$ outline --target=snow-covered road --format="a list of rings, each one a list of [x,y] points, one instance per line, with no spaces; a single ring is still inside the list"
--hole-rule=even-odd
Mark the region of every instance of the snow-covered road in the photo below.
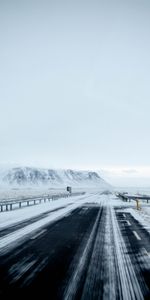
[[[120,299],[126,300],[150,299],[150,246],[149,221],[147,214],[145,218],[144,210],[149,211],[149,205],[140,212],[136,211],[134,202],[129,203],[125,203],[111,195],[111,196],[101,195],[98,193],[64,199],[34,207],[26,208],[21,210],[3,213],[0,223],[1,232],[0,235],[0,295],[2,300],[10,297],[25,296],[29,297],[31,293],[37,294],[43,292],[43,299]]]

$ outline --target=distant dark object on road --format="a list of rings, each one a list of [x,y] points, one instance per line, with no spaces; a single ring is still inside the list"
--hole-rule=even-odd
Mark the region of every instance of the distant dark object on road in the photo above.
[[[69,186],[67,186],[67,191],[70,193],[72,193],[72,188]]]

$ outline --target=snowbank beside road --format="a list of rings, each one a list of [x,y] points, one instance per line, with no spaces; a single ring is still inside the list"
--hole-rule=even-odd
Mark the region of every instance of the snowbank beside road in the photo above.
[[[77,203],[81,200],[86,198],[84,197],[88,197],[88,195],[84,195],[82,196],[77,196],[66,198],[61,198],[57,200],[39,204],[40,205],[29,206],[31,207],[25,207],[21,209],[9,211],[7,213],[7,211],[0,214],[0,229],[4,228],[5,227],[10,226],[22,221],[27,220],[39,215],[48,211],[51,211],[58,208],[66,206],[73,203]]]
[[[141,224],[150,234],[150,204],[149,206],[147,205],[146,207],[142,207],[141,210],[138,210],[134,208],[126,208],[125,211],[131,213],[132,216],[140,223],[141,223]]]

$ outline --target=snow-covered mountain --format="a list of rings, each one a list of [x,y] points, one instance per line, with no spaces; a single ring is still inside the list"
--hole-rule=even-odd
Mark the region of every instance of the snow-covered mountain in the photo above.
[[[77,171],[69,169],[65,170],[45,169],[26,167],[17,167],[9,169],[1,171],[0,174],[0,185],[18,186],[33,186],[40,185],[57,186],[61,186],[68,185],[80,187],[98,187],[106,189],[110,187],[111,187],[105,180],[100,177],[98,173],[91,171]]]

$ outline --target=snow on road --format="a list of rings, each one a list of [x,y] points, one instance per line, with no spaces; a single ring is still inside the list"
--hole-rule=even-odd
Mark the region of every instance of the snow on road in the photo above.
[[[148,282],[150,262],[149,249],[147,232],[143,231],[143,228],[139,226],[137,221],[133,220],[132,216],[145,226],[148,226],[149,210],[150,205],[143,203],[140,211],[136,210],[136,201],[124,202],[113,195],[102,195],[98,192],[74,197],[60,199],[39,205],[2,213],[0,215],[1,218],[0,225],[1,230],[14,226],[14,231],[7,234],[0,238],[0,253],[3,260],[3,254],[6,254],[6,266],[4,266],[8,271],[7,275],[14,284],[18,282],[25,274],[25,280],[34,279],[34,275],[47,265],[46,271],[53,258],[57,261],[61,272],[60,263],[60,254],[65,252],[68,258],[70,249],[74,249],[74,243],[67,248],[65,237],[70,241],[77,237],[81,240],[77,247],[68,269],[65,281],[64,299],[78,299],[78,293],[81,293],[81,300],[92,299],[101,299],[144,300],[146,295],[149,295],[149,284]],[[85,218],[87,222],[85,228],[91,226],[89,231],[85,231],[82,239],[80,233],[84,226]],[[51,223],[67,216],[61,222],[54,225],[50,231]],[[32,249],[39,249],[42,245],[42,252],[35,253],[32,257]],[[28,220],[21,228],[14,225],[22,221]],[[20,245],[18,252],[8,252],[18,245]],[[79,228],[78,235],[73,229],[79,221]],[[15,255],[20,257],[20,261],[13,259]],[[12,256],[12,262],[9,267],[8,260]],[[40,216],[41,214],[42,218],[34,220],[35,216]],[[28,238],[28,243],[20,244],[27,240]],[[90,213],[94,208],[96,212]],[[57,234],[59,238],[53,239]],[[59,252],[54,250],[59,248]],[[52,256],[49,257],[50,250]],[[29,256],[25,256],[27,251]],[[73,212],[76,208],[80,209]],[[48,243],[48,247],[44,246]]]
[[[80,299],[84,300],[89,299],[112,299],[135,300],[137,299],[144,300],[144,295],[149,293],[147,286],[143,284],[144,280],[141,274],[137,273],[131,258],[129,248],[124,239],[111,201],[107,201],[105,197],[101,206],[90,236],[82,252],[80,250],[77,254],[77,257],[79,257],[79,261],[76,265],[74,272],[70,278],[64,294],[64,299],[78,299],[79,287],[81,290],[81,295]],[[149,257],[146,255],[142,256],[142,267],[148,266],[149,262]],[[140,264],[141,257],[140,254],[136,262],[139,266]],[[81,288],[80,285],[83,280],[83,287]],[[91,256],[88,254],[91,250]],[[93,238],[94,234],[96,238]]]
[[[147,207],[141,207],[140,211],[133,208],[126,208],[125,211],[130,213],[139,223],[141,223],[144,228],[150,233],[150,205],[148,206],[147,204]]]
[[[137,209],[136,201],[132,200],[131,202],[125,202],[121,200],[116,197],[110,197],[108,203],[106,203],[110,206],[115,207],[119,207],[120,205],[121,211],[123,208],[125,212],[129,212],[137,221],[139,221],[144,228],[150,232],[150,203],[146,203],[146,202],[141,200],[140,203],[140,209]]]
[[[13,232],[1,238],[0,239],[0,249],[3,251],[9,250],[8,245],[15,246],[17,241],[21,240],[28,235],[32,235],[34,231],[38,230],[50,222],[53,222],[63,217],[68,214],[73,210],[81,206],[86,202],[95,202],[97,199],[97,195],[89,194],[88,195],[69,197],[71,198],[65,198],[54,201],[36,206],[34,206],[14,211],[5,212],[1,214],[0,227],[1,230],[23,221],[25,220],[29,220],[36,216],[48,211],[50,212],[49,215],[44,218]]]
[[[126,203],[117,198],[113,195],[101,195],[97,191],[96,193],[86,194],[81,196],[77,196],[66,198],[64,198],[34,206],[24,208],[12,211],[4,212],[0,214],[0,230],[5,229],[25,221],[29,222],[28,221],[37,216],[43,215],[41,214],[48,212],[44,217],[35,222],[31,224],[27,224],[23,227],[0,238],[0,249],[6,251],[6,246],[8,250],[8,245],[14,246],[19,240],[24,238],[28,235],[32,235],[36,231],[45,226],[48,222],[53,222],[63,217],[68,214],[73,210],[81,206],[85,203],[96,203],[100,205],[105,205],[112,207],[120,207],[118,206],[124,207],[125,210],[130,212],[133,216],[141,222],[146,228],[150,229],[150,215],[146,214],[148,210],[144,208],[141,212],[135,210],[135,202]]]
[[[57,200],[39,204],[40,205],[35,205],[16,210],[8,211],[4,212],[0,214],[0,229],[4,228],[5,227],[13,225],[17,223],[34,217],[40,214],[47,212],[47,211],[56,209],[60,207],[65,206],[72,203],[80,201],[80,199],[85,198],[85,194],[84,196],[77,196],[66,198],[61,198]]]

